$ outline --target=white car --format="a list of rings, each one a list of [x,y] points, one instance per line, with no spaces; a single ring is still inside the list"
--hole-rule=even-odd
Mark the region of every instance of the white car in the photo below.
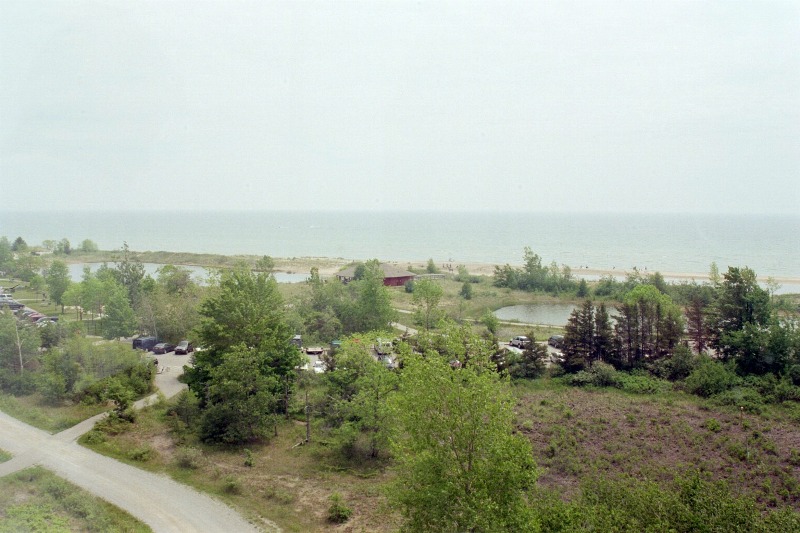
[[[316,373],[324,373],[325,371],[325,363],[321,360],[316,360],[313,365],[313,371]]]
[[[514,347],[521,348],[525,348],[529,345],[530,341],[529,337],[523,336],[516,336],[511,340],[509,344]]]

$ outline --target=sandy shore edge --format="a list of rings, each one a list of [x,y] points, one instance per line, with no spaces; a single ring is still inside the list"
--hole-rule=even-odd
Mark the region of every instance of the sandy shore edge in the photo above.
[[[312,267],[317,267],[321,276],[326,277],[332,276],[351,261],[338,258],[307,257],[303,258],[275,258],[276,270],[287,272],[296,272],[300,273],[309,272]],[[470,274],[493,276],[496,264],[477,262],[450,262],[436,265],[444,273],[455,273],[458,265],[464,265]],[[609,275],[616,277],[626,277],[634,269],[596,269],[571,267],[573,275],[578,277],[595,278]],[[704,282],[709,280],[709,273],[672,272],[660,271],[661,275],[667,280],[690,281]],[[395,265],[401,268],[426,269],[427,261],[412,261],[394,260],[385,262]],[[776,283],[800,284],[800,277],[787,276],[771,277]],[[639,270],[640,275],[652,274],[656,271]],[[758,276],[759,281],[766,282],[770,276]],[[523,266],[511,264],[515,269]]]

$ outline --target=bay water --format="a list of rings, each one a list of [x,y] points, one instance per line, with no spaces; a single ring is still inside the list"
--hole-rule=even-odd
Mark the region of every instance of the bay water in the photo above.
[[[102,249],[120,249],[125,241],[133,251],[167,251],[200,253],[266,255],[277,257],[330,257],[351,260],[424,261],[432,257],[437,264],[457,263],[522,264],[524,246],[529,246],[547,263],[554,261],[571,266],[605,270],[637,268],[641,270],[706,274],[712,261],[724,272],[728,266],[750,266],[760,276],[800,278],[800,216],[549,213],[495,212],[306,211],[302,212],[132,211],[36,212],[0,212],[0,234],[12,240],[21,235],[31,245],[47,240],[69,239],[74,247],[88,237]]]

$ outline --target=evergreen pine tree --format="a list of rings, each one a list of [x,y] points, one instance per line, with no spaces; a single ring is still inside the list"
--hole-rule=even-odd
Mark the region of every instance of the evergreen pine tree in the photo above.
[[[595,361],[608,362],[612,354],[613,348],[613,332],[610,321],[609,315],[606,309],[605,304],[601,302],[599,306],[595,309],[594,322],[594,338],[592,358]]]
[[[586,300],[582,307],[573,311],[565,328],[562,352],[564,356],[564,369],[569,372],[575,372],[583,369],[588,366],[591,360],[594,341],[593,306],[590,300]]]

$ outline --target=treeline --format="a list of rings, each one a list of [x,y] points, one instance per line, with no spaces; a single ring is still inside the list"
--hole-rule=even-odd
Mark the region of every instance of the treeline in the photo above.
[[[573,383],[622,386],[626,378],[614,374],[614,370],[637,371],[641,375],[670,380],[689,392],[758,411],[760,404],[800,400],[800,331],[797,319],[777,311],[771,303],[770,294],[759,286],[755,272],[748,268],[731,267],[716,283],[694,287],[685,293],[686,303],[682,308],[654,285],[639,285],[630,290],[616,308],[617,314],[610,317],[603,302],[596,306],[589,300],[573,312],[565,329],[562,366],[567,373],[576,373]]]
[[[41,275],[41,271],[46,265],[45,255],[51,254],[55,256],[66,256],[71,254],[76,250],[85,253],[92,253],[98,250],[96,243],[89,239],[85,239],[77,248],[73,247],[68,239],[64,238],[60,240],[45,240],[41,246],[31,247],[20,235],[12,243],[7,236],[0,236],[0,273],[31,283],[37,288],[43,286],[44,281]]]
[[[0,390],[17,396],[39,393],[48,404],[60,406],[63,402],[97,404],[113,401],[126,413],[132,400],[152,391],[152,385],[155,367],[129,346],[113,343],[97,343],[85,337],[81,328],[60,327],[64,336],[51,345],[43,346],[46,332],[58,329],[57,324],[39,328],[18,319],[9,312],[0,312]]]
[[[579,284],[572,275],[570,267],[566,265],[558,266],[554,261],[548,266],[543,266],[541,257],[533,252],[529,246],[524,248],[524,266],[520,268],[514,268],[507,264],[503,266],[496,266],[494,273],[494,286],[533,292],[537,291],[557,294],[576,291]]]

